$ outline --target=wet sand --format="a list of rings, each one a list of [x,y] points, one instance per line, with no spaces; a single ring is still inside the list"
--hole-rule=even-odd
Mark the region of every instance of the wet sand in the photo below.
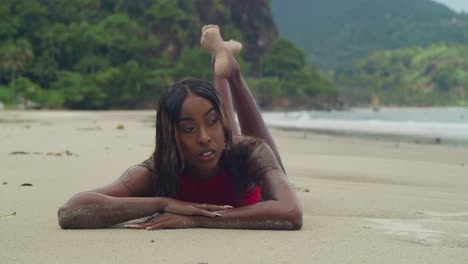
[[[290,179],[296,188],[303,207],[304,225],[301,231],[267,231],[199,229],[147,231],[114,228],[97,230],[61,230],[57,223],[57,209],[73,194],[112,182],[128,167],[145,159],[151,154],[154,146],[154,113],[150,111],[72,112],[29,111],[0,111],[0,263],[279,263],[466,263],[468,256],[468,148],[439,145],[425,145],[310,134],[288,131],[273,131]]]

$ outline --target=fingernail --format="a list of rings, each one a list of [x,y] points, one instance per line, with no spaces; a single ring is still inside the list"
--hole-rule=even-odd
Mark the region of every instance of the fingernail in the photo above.
[[[217,212],[217,213],[214,214],[218,217],[221,217],[223,215],[221,214]]]
[[[233,207],[234,206],[226,205],[223,207],[227,208],[232,209]]]

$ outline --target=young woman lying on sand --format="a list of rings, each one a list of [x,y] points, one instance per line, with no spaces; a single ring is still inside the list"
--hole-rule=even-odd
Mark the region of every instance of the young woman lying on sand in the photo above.
[[[153,157],[142,163],[130,168],[112,184],[73,196],[58,212],[59,223],[62,228],[101,228],[145,217],[145,221],[135,224],[125,225],[129,228],[153,230],[164,228],[217,228],[298,230],[302,225],[301,207],[294,190],[288,180],[275,144],[265,125],[257,106],[242,77],[233,55],[241,49],[241,44],[233,41],[223,43],[218,26],[210,25],[203,27],[201,43],[213,56],[216,89],[208,83],[194,79],[188,79],[175,83],[161,96],[156,116],[156,145]],[[234,106],[237,110],[242,136],[234,119]]]

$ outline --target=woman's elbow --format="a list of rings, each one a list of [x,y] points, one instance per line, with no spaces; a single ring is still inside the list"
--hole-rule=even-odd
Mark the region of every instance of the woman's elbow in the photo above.
[[[72,215],[70,211],[72,211],[70,209],[65,206],[63,206],[59,208],[58,213],[58,222],[59,226],[63,229],[68,229],[77,228],[72,224],[74,223]]]
[[[63,229],[72,229],[85,228],[80,225],[80,218],[86,210],[82,207],[89,201],[87,199],[89,195],[86,193],[81,193],[74,196],[66,203],[61,207],[59,209],[57,213],[58,217],[58,222],[59,226]]]
[[[301,229],[303,224],[302,211],[301,207],[299,204],[291,203],[286,203],[281,206],[282,209],[277,212],[279,213],[277,216],[281,223],[281,225],[277,226],[279,229],[286,230],[299,230]]]
[[[289,211],[288,216],[288,221],[290,224],[290,230],[299,230],[302,228],[303,222],[302,211],[300,206],[295,206]]]

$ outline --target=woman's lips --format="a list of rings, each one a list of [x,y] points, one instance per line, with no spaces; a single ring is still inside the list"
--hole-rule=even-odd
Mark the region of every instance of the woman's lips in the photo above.
[[[215,157],[216,151],[212,150],[208,151],[206,151],[200,154],[200,159],[203,161],[210,161]]]

